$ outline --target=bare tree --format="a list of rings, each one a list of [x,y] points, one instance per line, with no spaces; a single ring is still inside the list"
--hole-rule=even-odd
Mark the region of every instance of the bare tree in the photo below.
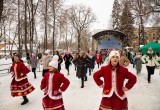
[[[82,5],[78,5],[76,6],[72,6],[70,9],[70,19],[74,29],[75,29],[78,35],[78,51],[80,51],[80,47],[81,47],[80,45],[82,32],[84,29],[89,28],[90,24],[94,22],[95,22],[96,18],[91,9],[86,7]]]
[[[1,21],[3,9],[3,0],[0,0],[0,23]]]
[[[91,42],[90,37],[91,39],[91,35],[92,36],[90,31],[88,29],[84,29],[82,32],[81,41],[81,46],[82,50],[87,51],[91,48],[89,47]]]
[[[27,44],[28,44],[27,39],[27,0],[24,0],[25,4],[25,15],[24,19],[25,17],[25,21],[24,25],[25,23],[24,27],[25,31],[25,37],[24,35],[25,39],[25,45],[24,43],[25,47],[26,53],[28,53],[28,49]]]
[[[20,32],[20,0],[18,0],[18,43],[19,41],[18,45],[19,43],[18,48],[18,52],[21,53],[22,48],[21,45],[20,41],[21,43]]]
[[[59,24],[59,30],[60,28],[59,32],[60,32],[59,42],[61,42],[62,38],[64,43],[62,44],[65,44],[63,48],[67,50],[69,47],[70,39],[69,41],[68,37],[70,33],[72,37],[72,35],[71,31],[72,31],[70,23],[68,9],[64,10],[62,10],[61,13],[61,15],[60,15],[58,20]]]

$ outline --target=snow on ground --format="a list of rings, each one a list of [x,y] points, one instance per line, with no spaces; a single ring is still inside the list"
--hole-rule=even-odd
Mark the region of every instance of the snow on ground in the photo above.
[[[88,81],[85,82],[85,86],[84,88],[80,88],[81,82],[76,76],[75,74],[74,65],[70,66],[71,71],[69,76],[66,75],[67,71],[65,69],[63,63],[61,72],[69,79],[71,83],[68,89],[63,93],[64,103],[66,110],[98,110],[101,99],[101,95],[102,89],[98,88],[97,86],[93,80],[93,74],[90,76],[88,76]],[[129,110],[160,110],[160,80],[159,69],[155,69],[155,73],[152,77],[151,84],[147,84],[147,73],[145,65],[143,65],[143,69],[141,73],[137,78],[137,82],[136,84],[130,91],[126,92],[128,99],[129,106]],[[28,78],[31,84],[36,88],[35,91],[28,95],[29,101],[29,103],[25,105],[21,105],[19,104],[23,101],[22,97],[12,97],[10,94],[10,88],[11,76],[8,72],[2,74],[0,70],[0,110],[43,110],[42,106],[41,101],[43,97],[43,93],[40,89],[40,84],[42,77],[41,71],[40,73],[39,71],[38,73],[39,69],[37,69],[37,79],[34,79],[34,75],[31,71],[28,75]],[[0,69],[10,66],[11,65],[5,66],[7,65],[3,66],[1,64],[7,63],[6,64],[11,62],[11,59],[6,60],[1,58],[0,62]],[[129,65],[128,70],[135,74],[135,69],[133,69],[132,65]],[[96,69],[95,67],[94,72],[98,70],[97,66],[96,64]]]

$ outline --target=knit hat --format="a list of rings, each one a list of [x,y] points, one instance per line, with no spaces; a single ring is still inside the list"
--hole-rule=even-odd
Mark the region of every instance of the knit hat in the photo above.
[[[153,49],[151,47],[149,48],[148,49],[147,53],[153,53]],[[151,50],[151,51],[150,52],[150,50]]]
[[[120,59],[120,55],[118,51],[114,50],[113,49],[110,53],[108,58],[110,58],[107,60],[111,61],[109,60],[114,56],[118,56],[119,60]]]
[[[13,55],[16,56],[20,59],[21,59],[21,55],[16,53]]]
[[[57,61],[58,61],[59,57],[58,55],[54,55],[52,59],[52,60]]]
[[[49,62],[49,66],[51,66],[55,68],[56,70],[58,67],[58,61],[52,60],[53,61]]]
[[[44,53],[46,54],[50,54],[50,50],[47,49]]]
[[[148,47],[148,50],[152,50],[151,46],[149,49]]]

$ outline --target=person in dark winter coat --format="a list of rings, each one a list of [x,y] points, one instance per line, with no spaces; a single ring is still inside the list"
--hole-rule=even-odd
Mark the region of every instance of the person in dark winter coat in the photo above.
[[[93,73],[93,69],[95,68],[95,62],[96,58],[93,53],[94,52],[90,51],[88,57],[91,59],[89,65],[89,74],[90,76],[92,71]]]
[[[28,63],[29,65],[30,56],[28,52],[26,55],[27,64]]]
[[[91,58],[88,57],[87,53],[84,53],[83,58],[86,59],[86,67],[85,65],[86,72],[84,77],[84,81],[87,81],[87,72],[89,71],[87,71],[89,67],[91,62]]]
[[[127,50],[127,52],[126,56],[129,60],[131,63],[131,58],[132,54],[131,54],[130,50]]]
[[[73,56],[70,54],[71,53],[67,51],[63,58],[65,62],[65,68],[66,68],[68,72],[67,75],[69,75],[69,67],[71,63],[72,59],[73,61]]]
[[[62,57],[59,53],[59,51],[57,51],[56,50],[55,55],[58,55],[58,72],[60,72],[61,68],[61,64],[63,61]]]
[[[10,71],[12,74],[12,79],[13,77],[10,88],[11,92],[11,95],[14,97],[18,96],[22,96],[24,100],[21,104],[22,105],[23,105],[29,102],[29,101],[26,95],[29,94],[35,89],[28,81],[27,74],[31,71],[23,64],[25,63],[21,62],[21,58],[19,54],[15,54],[14,56],[14,60],[15,60],[10,69]]]
[[[84,52],[81,51],[78,58],[76,60],[75,58],[73,62],[76,66],[77,64],[77,69],[76,76],[79,78],[81,78],[81,88],[85,87],[84,86],[84,78],[86,75],[86,67],[88,63],[87,59],[85,58],[84,58],[83,54],[84,56]]]
[[[32,70],[32,71],[34,74],[34,78],[36,79],[37,78],[36,74],[36,70],[38,62],[38,60],[35,54],[33,52],[32,55],[30,58],[29,62],[31,66]]]
[[[120,57],[119,52],[117,51],[111,51],[108,58],[108,65],[101,67],[101,69],[96,72],[95,72],[93,76],[94,80],[99,87],[103,89],[102,98],[101,104],[100,105],[99,110],[128,110],[128,107],[127,98],[125,94],[125,92],[131,89],[135,84],[137,80],[136,76],[132,74],[132,73],[128,71],[128,69],[124,67],[119,65]],[[126,79],[128,79],[126,83],[125,82]]]

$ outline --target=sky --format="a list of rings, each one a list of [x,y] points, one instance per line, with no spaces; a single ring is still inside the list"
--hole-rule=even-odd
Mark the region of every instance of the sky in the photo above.
[[[110,24],[108,23],[111,17],[112,9],[114,0],[67,0],[65,1],[66,3],[64,4],[69,5],[78,4],[82,4],[90,7],[95,15],[96,15],[97,21],[98,22],[94,23],[92,27],[90,28],[93,29],[108,29],[108,27],[106,27]]]

